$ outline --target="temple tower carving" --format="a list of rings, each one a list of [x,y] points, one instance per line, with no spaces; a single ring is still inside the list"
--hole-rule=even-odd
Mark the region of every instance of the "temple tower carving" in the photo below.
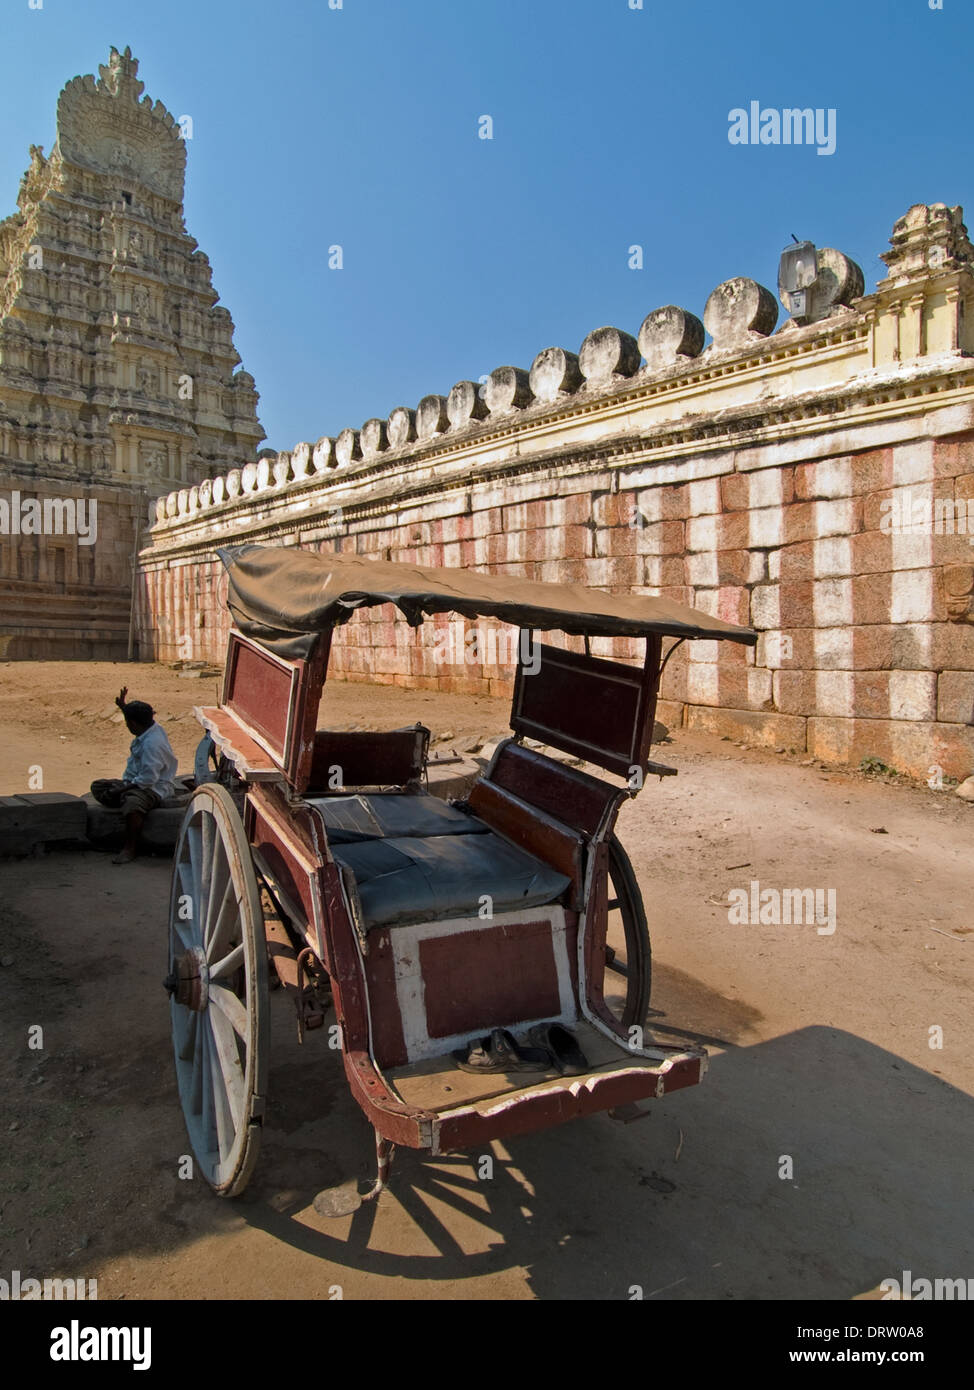
[[[257,390],[234,347],[232,318],[213,287],[209,260],[186,230],[182,208],[187,144],[182,126],[161,103],[144,95],[136,58],[114,49],[98,76],[75,76],[59,94],[55,143],[49,157],[35,144],[17,196],[18,211],[0,223],[0,496],[11,510],[28,498],[97,500],[98,539],[85,546],[70,534],[16,533],[0,505],[0,644],[7,656],[107,654],[106,643],[116,651],[123,607],[126,615],[136,517],[143,523],[153,499],[181,487],[191,487],[254,457],[264,434],[257,417]],[[72,645],[65,627],[73,595],[101,621]]]

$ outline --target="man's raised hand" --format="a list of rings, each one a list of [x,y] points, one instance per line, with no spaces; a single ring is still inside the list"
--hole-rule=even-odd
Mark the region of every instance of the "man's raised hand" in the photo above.
[[[119,709],[124,710],[128,688],[123,686],[118,697],[117,696],[115,702]]]

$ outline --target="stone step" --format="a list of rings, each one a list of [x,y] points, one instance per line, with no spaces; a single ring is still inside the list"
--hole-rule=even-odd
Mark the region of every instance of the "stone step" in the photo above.
[[[442,799],[461,798],[466,796],[483,770],[480,763],[470,758],[457,757],[442,760],[439,764],[436,760],[430,760],[427,765],[428,786],[429,792]]]

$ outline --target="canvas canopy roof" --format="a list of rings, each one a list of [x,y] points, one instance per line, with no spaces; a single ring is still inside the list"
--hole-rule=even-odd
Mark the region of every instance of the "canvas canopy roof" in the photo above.
[[[722,639],[753,645],[758,634],[665,598],[633,594],[618,595],[577,584],[559,585],[456,568],[426,568],[353,556],[320,554],[298,548],[249,545],[217,551],[229,574],[228,606],[240,631],[279,656],[292,660],[310,655],[320,632],[348,621],[359,608],[393,602],[412,626],[419,626],[427,615],[452,611],[466,618],[490,617],[521,628],[562,631],[570,635],[643,637],[652,632],[687,638]]]

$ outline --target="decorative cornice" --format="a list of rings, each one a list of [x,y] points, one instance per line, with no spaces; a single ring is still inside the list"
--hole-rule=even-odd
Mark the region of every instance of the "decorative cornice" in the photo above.
[[[418,466],[397,477],[389,489],[354,495],[368,480],[360,473],[336,474],[328,485],[319,477],[306,478],[300,486],[244,494],[226,502],[172,517],[157,525],[152,547],[143,552],[143,562],[163,561],[200,552],[198,548],[233,538],[275,539],[324,528],[328,515],[340,506],[345,527],[500,482],[516,484],[539,474],[578,479],[580,491],[594,476],[747,448],[769,447],[821,432],[823,423],[847,431],[884,421],[907,418],[958,403],[970,404],[974,393],[974,359],[960,358],[929,365],[922,371],[868,372],[853,380],[777,403],[771,410],[750,404],[721,410],[719,418],[706,414],[590,442],[568,443],[551,450],[494,461],[456,473],[433,475]],[[253,515],[254,504],[261,506],[262,515]]]
[[[467,477],[494,476],[505,464],[524,472],[561,451],[585,452],[594,421],[609,439],[642,431],[681,449],[688,440],[725,440],[738,411],[780,429],[848,409],[843,401],[863,402],[885,388],[888,401],[921,396],[931,388],[920,383],[954,367],[974,340],[964,324],[965,297],[974,303],[974,281],[959,209],[911,208],[905,237],[914,260],[926,237],[937,252],[923,274],[888,279],[866,298],[860,268],[838,251],[801,242],[802,278],[797,288],[786,249],[778,276],[783,298],[797,315],[773,332],[778,310],[769,291],[742,276],[723,283],[709,297],[703,320],[672,304],[646,315],[637,338],[609,325],[588,334],[577,355],[552,347],[537,354],[530,372],[508,365],[492,371],[482,391],[469,381],[458,382],[447,396],[427,395],[413,411],[400,406],[388,417],[279,454],[275,466],[248,464],[220,479],[198,504],[205,514],[230,517],[253,505],[279,511],[311,494],[331,497],[335,490],[380,489],[391,479],[399,496],[408,493],[412,473],[450,478],[463,468]],[[160,534],[183,525],[190,505],[187,496],[172,494],[159,509]],[[516,446],[515,460],[496,457],[510,445]],[[705,324],[715,340],[703,349]],[[950,257],[940,255],[945,238],[950,241]]]

